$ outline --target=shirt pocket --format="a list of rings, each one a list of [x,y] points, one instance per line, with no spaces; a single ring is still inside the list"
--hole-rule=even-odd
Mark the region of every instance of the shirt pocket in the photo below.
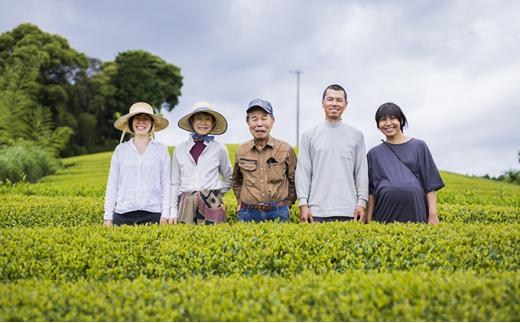
[[[268,182],[273,184],[282,182],[284,178],[285,168],[286,170],[285,163],[285,159],[275,158],[271,157],[267,162],[268,166]]]
[[[257,185],[258,179],[258,175],[259,177],[257,170],[258,161],[253,159],[249,159],[241,158],[239,161],[239,166],[241,170],[245,185],[253,187]]]
[[[352,147],[347,147],[342,147],[340,150],[340,157],[341,163],[347,173],[352,173],[355,167],[356,161],[355,149]]]
[[[239,160],[239,166],[243,172],[248,173],[256,171],[258,162],[257,160],[240,158],[242,159]]]

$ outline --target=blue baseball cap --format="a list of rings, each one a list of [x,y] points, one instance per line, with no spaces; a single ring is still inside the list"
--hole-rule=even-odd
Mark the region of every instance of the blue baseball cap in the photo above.
[[[268,114],[274,115],[273,114],[273,110],[271,105],[270,102],[258,98],[251,100],[248,106],[248,108],[246,112],[249,113],[250,111],[251,110],[256,107],[260,108],[266,112]]]

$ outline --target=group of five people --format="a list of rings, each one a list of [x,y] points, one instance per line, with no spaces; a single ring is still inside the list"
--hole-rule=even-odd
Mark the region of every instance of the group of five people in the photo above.
[[[297,157],[290,144],[269,135],[275,121],[272,105],[263,99],[253,99],[246,109],[246,121],[253,138],[238,147],[233,168],[226,146],[215,140],[215,135],[223,134],[228,128],[227,119],[208,102],[197,102],[192,111],[179,120],[178,126],[191,133],[189,139],[176,147],[171,162],[167,146],[154,140],[154,132],[168,127],[168,120],[154,113],[152,106],[142,102],[132,105],[129,113],[116,120],[114,126],[123,132],[121,142],[126,132],[135,134],[132,139],[117,146],[112,157],[106,192],[104,221],[105,225],[156,223],[217,224],[227,221],[222,196],[232,187],[237,200],[238,221],[247,222],[276,221],[288,222],[290,209],[294,202],[298,201],[301,222],[359,221],[439,223],[436,206],[436,192],[444,185],[427,145],[421,140],[403,135],[407,120],[400,107],[393,103],[386,103],[380,106],[375,117],[377,127],[387,139],[366,153],[363,133],[341,120],[348,103],[346,91],[340,85],[332,84],[324,90],[322,100],[326,121],[303,133]]]

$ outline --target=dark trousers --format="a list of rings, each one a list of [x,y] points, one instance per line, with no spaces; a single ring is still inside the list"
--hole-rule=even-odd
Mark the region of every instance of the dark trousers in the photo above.
[[[352,217],[342,216],[335,216],[331,217],[313,217],[314,222],[322,223],[327,222],[333,222],[337,221],[342,222],[351,221],[355,218]]]
[[[152,224],[160,224],[161,213],[155,213],[146,211],[136,210],[138,211],[133,211],[121,214],[117,213],[114,213],[113,218],[113,225],[119,226],[122,225],[129,225]]]

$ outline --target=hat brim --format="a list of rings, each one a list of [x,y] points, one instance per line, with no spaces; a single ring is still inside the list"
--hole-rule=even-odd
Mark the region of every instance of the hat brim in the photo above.
[[[189,132],[193,132],[194,131],[190,125],[189,120],[194,114],[201,113],[207,113],[211,115],[215,118],[215,125],[209,134],[215,135],[219,135],[224,133],[227,131],[228,125],[227,121],[223,115],[213,110],[206,110],[194,111],[186,115],[179,120],[178,124],[179,128],[180,128]]]
[[[128,125],[129,119],[134,116],[140,114],[146,114],[150,116],[153,120],[153,130],[156,132],[164,129],[169,126],[169,121],[165,118],[157,115],[145,112],[140,111],[133,113],[129,113],[118,118],[114,123],[114,127],[119,130],[131,133],[133,132]]]

